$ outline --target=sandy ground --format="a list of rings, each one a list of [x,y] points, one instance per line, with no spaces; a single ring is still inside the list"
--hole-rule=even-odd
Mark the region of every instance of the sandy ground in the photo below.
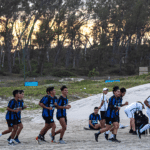
[[[132,135],[128,133],[129,127],[123,129],[119,129],[117,137],[122,143],[115,143],[106,141],[103,134],[99,136],[99,142],[95,142],[94,135],[95,131],[87,131],[82,128],[88,126],[88,119],[89,115],[93,112],[94,107],[99,105],[100,94],[86,98],[70,103],[72,107],[68,112],[68,127],[64,137],[64,139],[68,144],[63,145],[51,143],[49,135],[50,131],[47,133],[46,137],[47,143],[43,143],[42,145],[38,145],[35,140],[35,138],[39,133],[44,124],[41,115],[41,110],[29,111],[25,110],[22,114],[22,121],[24,125],[24,128],[20,136],[20,139],[22,143],[15,146],[9,146],[6,140],[9,135],[5,135],[0,138],[0,149],[4,150],[13,149],[25,150],[30,149],[38,150],[55,149],[61,149],[68,150],[73,149],[82,150],[80,149],[87,150],[94,150],[98,149],[113,150],[125,150],[123,149],[131,150],[129,149],[136,150],[143,150],[150,149],[149,136],[145,135],[142,136],[142,139],[139,139],[136,135]],[[128,89],[125,97],[124,98],[124,102],[127,101],[131,104],[132,102],[139,101],[144,101],[150,94],[150,84],[143,85]],[[0,121],[0,132],[8,128],[5,119],[5,113],[1,113],[0,116],[1,120]],[[129,125],[129,120],[126,116],[123,107],[120,112],[121,120],[121,124],[125,125]],[[59,122],[54,117],[56,124],[58,130],[60,127]],[[110,91],[107,96],[108,98],[113,94]],[[55,140],[59,140],[59,135],[57,135]]]

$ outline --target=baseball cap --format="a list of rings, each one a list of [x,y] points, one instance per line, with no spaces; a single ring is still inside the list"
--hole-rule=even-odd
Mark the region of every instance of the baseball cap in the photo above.
[[[103,88],[103,91],[107,91],[105,90],[109,91],[109,89],[107,88]]]

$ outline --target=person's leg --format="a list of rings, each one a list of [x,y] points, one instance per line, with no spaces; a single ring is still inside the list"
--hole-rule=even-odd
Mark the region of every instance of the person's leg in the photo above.
[[[50,128],[50,124],[46,123],[45,124],[44,128],[40,131],[40,135],[43,136]]]
[[[106,127],[105,126],[105,119],[103,119],[100,121],[101,127],[102,128]]]
[[[134,118],[130,118],[130,122],[132,130],[135,131],[135,119]]]
[[[8,134],[8,133],[12,132],[13,128],[14,127],[8,127],[8,130],[3,131],[1,134],[2,135]]]
[[[101,128],[101,124],[95,124],[95,129],[100,129]]]
[[[60,139],[61,141],[63,137],[67,127],[65,120],[65,118],[60,118],[59,120],[60,124],[62,127],[60,134]]]
[[[16,133],[16,137],[14,138],[18,138],[18,137],[20,134],[23,128],[23,124],[21,123],[19,124],[18,125],[18,129]]]

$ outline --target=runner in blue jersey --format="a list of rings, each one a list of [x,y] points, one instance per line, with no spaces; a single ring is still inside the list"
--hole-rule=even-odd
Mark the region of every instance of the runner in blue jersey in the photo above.
[[[64,106],[64,109],[57,109],[57,113],[56,116],[59,121],[61,126],[62,126],[62,129],[60,129],[57,131],[56,131],[55,135],[60,133],[60,137],[59,142],[61,144],[66,144],[66,143],[63,139],[63,137],[67,127],[67,118],[66,109],[70,109],[71,107],[72,106],[68,105],[68,100],[67,98],[68,90],[66,86],[62,86],[61,88],[62,96],[61,95],[57,103],[60,108],[63,108]]]
[[[101,124],[99,123],[98,124],[98,120],[100,122],[101,120],[101,118],[99,114],[98,115],[99,108],[97,107],[94,108],[94,113],[92,113],[89,117],[89,128],[95,130],[100,129],[101,128]]]
[[[63,109],[66,107],[61,107],[57,105],[57,97],[55,96],[56,92],[54,88],[55,87],[49,87],[48,89],[47,87],[46,93],[47,91],[47,95],[43,97],[39,103],[39,105],[43,108],[42,115],[42,116],[45,121],[45,126],[41,131],[39,135],[36,139],[39,144],[40,144],[41,141],[45,141],[44,136],[50,128],[52,128],[52,132],[51,132],[50,136],[52,140],[53,141],[50,141],[55,143],[55,130],[56,126],[54,121],[53,118],[54,111],[55,107],[58,109]]]
[[[17,102],[19,98],[19,92],[18,90],[14,90],[13,93],[14,98],[13,99],[9,101],[7,108],[6,120],[8,125],[8,130],[6,130],[0,134],[0,136],[7,134],[12,132],[10,141],[7,143],[10,145],[15,145],[14,140],[15,134],[16,136],[17,126],[18,121],[17,117],[17,113],[21,110],[18,108],[18,102]]]
[[[126,93],[126,89],[125,88],[121,88],[120,91],[120,96],[121,97],[117,98],[118,104],[116,105],[120,108],[126,105],[128,105],[128,102],[126,102],[123,104],[122,105],[123,100],[123,96],[124,97]],[[111,136],[109,140],[114,141],[114,130],[113,132],[114,128],[114,125],[110,130],[109,132],[108,130],[105,134],[105,138],[108,139],[108,135],[111,130],[112,133]],[[117,119],[116,119],[119,124],[120,122],[120,118],[119,109],[116,113]]]
[[[118,107],[118,99],[120,96],[120,91],[118,86],[115,86],[113,89],[113,91],[114,95],[109,99],[108,108],[105,115],[106,117],[106,128],[101,129],[98,133],[95,133],[95,139],[98,143],[98,137],[100,134],[105,132],[111,129],[111,124],[113,124],[114,128],[114,142],[121,142],[116,139],[117,131],[119,127],[118,118],[116,114],[117,111],[120,110],[120,107]]]
[[[24,91],[23,90],[19,90],[19,100],[16,102],[18,102],[18,106],[21,110],[17,113],[17,122],[18,120],[17,124],[18,128],[17,129],[16,135],[14,139],[17,143],[21,143],[18,138],[23,128],[23,125],[21,121],[21,111],[25,109],[26,108],[28,107],[26,106],[24,106],[24,100],[23,102],[24,95]],[[11,137],[11,136],[6,140],[10,141]]]

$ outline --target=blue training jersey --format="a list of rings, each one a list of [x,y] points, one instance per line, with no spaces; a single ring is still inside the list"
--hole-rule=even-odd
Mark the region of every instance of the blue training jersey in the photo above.
[[[89,120],[91,120],[91,123],[94,125],[99,123],[97,122],[101,120],[101,118],[99,114],[97,114],[95,115],[93,112],[89,117]],[[90,128],[90,125],[89,126]]]
[[[57,97],[53,97],[53,98],[50,96],[47,95],[41,99],[40,103],[42,103],[47,107],[51,107],[54,109],[50,110],[49,110],[45,108],[43,108],[42,116],[45,117],[53,117],[53,115],[55,107],[54,103],[57,103]]]
[[[59,107],[60,106],[67,106],[68,105],[68,101],[67,97],[65,98],[62,96],[61,95],[57,103]],[[66,117],[66,109],[57,109],[57,115],[56,113],[57,117]]]
[[[23,109],[24,105],[24,101],[22,100],[18,100],[18,107]],[[20,110],[17,114],[18,119],[20,120],[21,118],[21,112]]]
[[[117,108],[115,107],[119,106],[118,103],[119,105],[118,97],[117,99],[114,95],[109,99],[108,108],[105,115],[107,117],[114,118],[118,115],[116,115],[117,111],[116,112]]]
[[[17,117],[17,113],[9,111],[7,111],[6,116],[6,120],[17,120],[18,118]],[[10,100],[7,107],[9,107],[11,109],[16,110],[18,107],[18,103],[15,99],[11,99],[13,100]]]
[[[115,104],[119,107],[123,106],[122,105],[122,101],[123,101],[122,97],[118,97],[117,100],[117,104]],[[119,116],[119,109],[116,113],[117,116]]]

